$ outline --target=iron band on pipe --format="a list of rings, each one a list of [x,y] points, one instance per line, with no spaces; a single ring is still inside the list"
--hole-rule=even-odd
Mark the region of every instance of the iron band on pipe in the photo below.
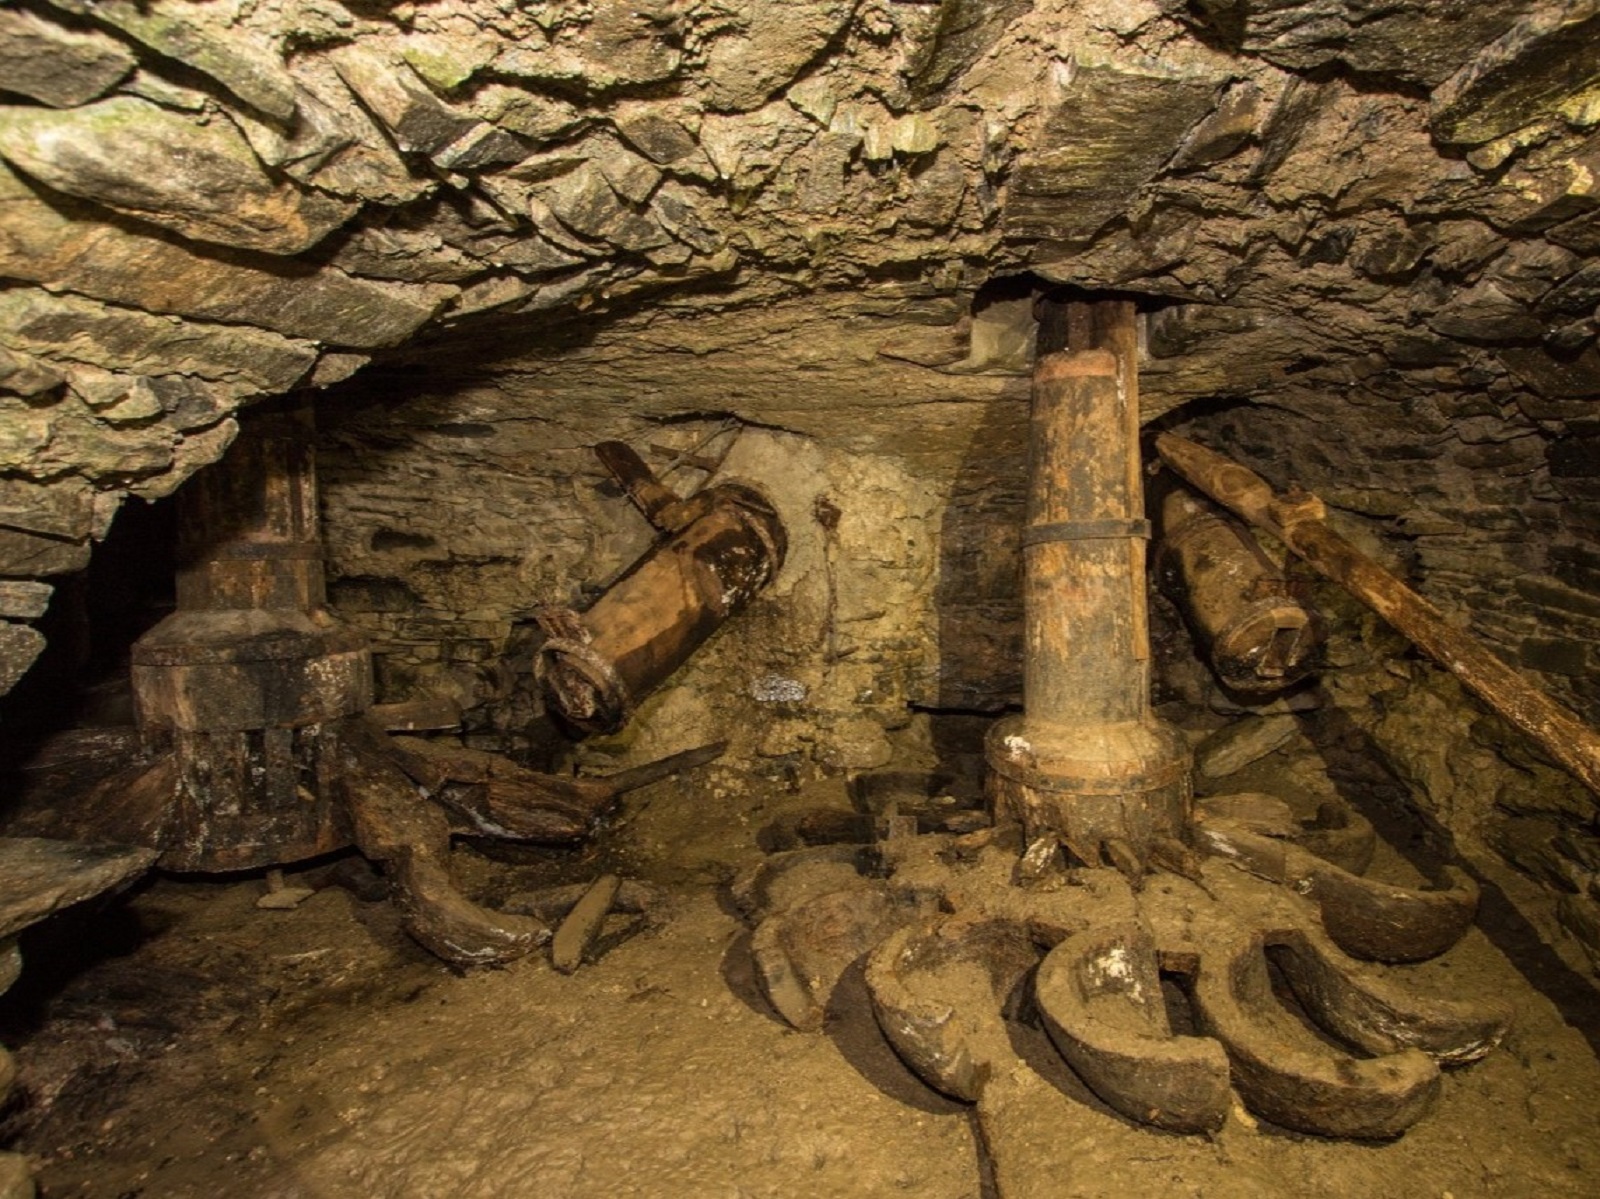
[[[1152,529],[1150,521],[1143,519],[1105,519],[1107,520],[1056,522],[1029,526],[1024,529],[1021,544],[1025,547],[1059,541],[1106,540],[1130,538],[1149,540]]]

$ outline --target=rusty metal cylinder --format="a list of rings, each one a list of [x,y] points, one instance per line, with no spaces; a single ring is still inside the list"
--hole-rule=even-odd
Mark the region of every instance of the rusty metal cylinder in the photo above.
[[[1150,530],[1143,513],[1134,313],[1131,302],[1109,301],[1067,305],[1067,352],[1042,352],[1034,370],[1027,526],[1024,530],[1024,714],[997,723],[987,739],[988,791],[998,816],[1020,820],[1030,841],[1053,834],[1084,862],[1097,865],[1106,857],[1146,861],[1155,842],[1179,835],[1188,819],[1189,761],[1180,736],[1154,717],[1149,706],[1150,661],[1145,590],[1145,549]]]
[[[1266,694],[1286,689],[1307,676],[1316,666],[1326,629],[1319,615],[1290,594],[1283,570],[1268,557],[1249,530],[1206,500],[1179,486],[1164,496],[1161,507],[1161,546],[1157,561],[1157,578],[1164,592],[1180,607],[1200,647],[1223,685],[1245,694]]]
[[[724,622],[744,608],[780,571],[786,551],[786,534],[776,511],[756,489],[729,482],[699,493],[691,503],[699,514],[655,544],[584,613],[565,608],[544,609],[538,618],[548,637],[536,659],[535,668],[547,705],[576,728],[593,733],[612,733],[624,727],[638,703],[674,673]]]
[[[179,533],[178,608],[186,610],[274,609],[308,611],[322,608],[326,603],[315,464],[315,428],[311,405],[302,399],[257,406],[221,462],[200,473],[178,493]]]
[[[244,870],[315,856],[347,843],[332,806],[330,728],[370,707],[373,697],[371,654],[365,638],[335,617],[325,606],[314,466],[314,428],[310,403],[298,397],[253,412],[225,457],[202,473],[179,493],[181,536],[177,610],[144,635],[132,648],[132,682],[140,734],[152,748],[172,748],[179,773],[162,866],[176,870]]]
[[[1149,527],[1143,516],[1137,458],[1118,451],[1126,441],[1126,405],[1121,396],[1117,357],[1108,350],[1094,349],[1048,357],[1035,371],[1027,523],[1023,530],[1026,648],[1024,667],[1025,703],[1038,722],[1077,724],[1141,719],[1148,708],[1149,661],[1142,559]]]

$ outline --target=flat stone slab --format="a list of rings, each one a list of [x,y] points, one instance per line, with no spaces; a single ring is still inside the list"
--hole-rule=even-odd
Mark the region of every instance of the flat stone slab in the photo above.
[[[93,845],[39,838],[0,838],[0,938],[8,937],[62,909],[128,883],[151,867],[157,856],[156,851],[122,845]]]

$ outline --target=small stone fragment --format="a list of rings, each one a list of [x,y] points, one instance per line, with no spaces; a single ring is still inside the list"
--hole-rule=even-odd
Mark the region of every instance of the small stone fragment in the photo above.
[[[1298,720],[1292,714],[1260,718],[1249,718],[1230,725],[1206,740],[1196,751],[1197,771],[1206,777],[1215,779],[1229,776],[1286,745],[1298,732]]]
[[[292,886],[287,884],[282,870],[274,868],[267,871],[267,891],[257,898],[255,906],[263,910],[293,910],[316,893],[313,888],[298,885]]]
[[[911,156],[929,153],[938,148],[942,140],[940,131],[936,123],[920,112],[899,117],[892,128],[890,136],[893,148],[897,153]]]
[[[1432,229],[1415,227],[1401,227],[1358,242],[1349,262],[1360,273],[1374,279],[1396,280],[1405,278],[1417,269],[1434,244]]]
[[[477,90],[473,98],[473,111],[482,118],[524,137],[535,143],[541,143],[575,131],[592,119],[569,101],[541,95],[502,84],[490,84]]]
[[[634,204],[644,204],[662,178],[662,171],[650,162],[613,142],[603,141],[595,146],[592,158],[614,191],[624,199]]]
[[[54,588],[46,583],[29,580],[0,580],[0,617],[31,620],[42,616],[47,609]]]
[[[47,483],[37,483],[15,478],[0,478],[0,526],[71,540],[84,540],[90,536],[93,526],[93,502],[91,488],[80,479],[57,479]],[[4,422],[13,414],[0,412],[0,422]]]
[[[829,127],[838,104],[833,85],[826,79],[819,76],[813,76],[795,83],[786,93],[786,98],[790,104],[825,128]]]
[[[1432,93],[1431,127],[1436,137],[1445,142],[1474,145],[1493,140],[1545,116],[1600,77],[1600,5],[1589,0],[1572,3],[1554,4],[1535,9],[1482,51]]]
[[[479,122],[431,156],[432,161],[443,170],[465,172],[520,162],[529,155],[529,147],[515,135],[485,122]]]
[[[399,205],[416,199],[437,187],[436,180],[421,174],[413,174],[388,137],[353,95],[331,62],[324,58],[301,56],[293,67],[300,94],[298,119],[289,134],[273,123],[239,113],[231,114],[263,161],[280,169],[295,180],[349,199]]]
[[[626,250],[641,250],[665,243],[670,237],[661,227],[647,217],[632,210],[613,189],[598,165],[586,161],[575,170],[556,180],[543,191],[543,198],[562,223],[581,236],[608,242]]]
[[[16,93],[60,109],[84,104],[106,93],[131,72],[136,61],[122,44],[101,33],[71,31],[46,21],[26,10],[0,7],[0,90]]]
[[[0,154],[33,178],[57,190],[159,225],[191,239],[285,255],[307,250],[344,221],[355,209],[336,200],[271,181],[245,141],[224,122],[200,123],[134,97],[115,97],[74,109],[0,108]],[[183,162],[184,170],[174,171],[173,162]]]
[[[1171,170],[1188,170],[1218,162],[1235,153],[1254,133],[1260,120],[1259,89],[1253,81],[1243,81],[1230,86],[1214,111],[1202,119],[1188,132],[1169,165]]]
[[[100,419],[110,424],[137,424],[162,415],[163,404],[146,377],[95,372],[96,378],[87,371],[74,372],[68,388],[95,411]]]
[[[892,128],[883,124],[875,122],[867,126],[863,133],[861,141],[861,150],[863,158],[872,162],[886,162],[893,157],[894,149]]]
[[[664,0],[595,0],[589,21],[564,26],[545,44],[531,39],[501,52],[492,65],[496,74],[545,83],[566,84],[601,93],[617,87],[658,83],[675,77],[684,62],[677,35],[682,19],[678,6]]]
[[[45,647],[45,637],[31,626],[8,621],[0,622],[0,693],[9,692],[24,675]]]
[[[709,254],[718,251],[727,241],[727,233],[705,221],[707,206],[698,203],[696,193],[684,186],[669,180],[658,189],[652,201],[652,209],[664,227],[671,235],[700,253]]]
[[[0,392],[7,392],[25,397],[37,396],[60,385],[63,379],[61,374],[35,358],[0,347]]]
[[[71,573],[89,565],[89,545],[0,528],[0,577],[32,578]]]
[[[913,49],[904,68],[912,94],[920,98],[942,93],[991,48],[1011,24],[1034,7],[1034,0],[940,0],[937,17],[926,39]]]
[[[341,78],[371,113],[389,130],[402,150],[432,155],[445,149],[484,122],[471,114],[456,110],[442,102],[404,62],[393,62],[375,50],[352,43],[338,48],[328,55]]]
[[[838,35],[855,11],[855,0],[793,0],[780,6],[751,0],[737,0],[722,6],[732,14],[726,31],[712,41],[706,51],[703,77],[707,84],[707,105],[717,111],[742,112],[757,109],[790,83]]]
[[[1456,296],[1428,321],[1429,327],[1440,334],[1470,342],[1496,343],[1536,340],[1544,331],[1543,323],[1524,306],[1508,296],[1493,282],[1484,281]]]
[[[499,50],[493,38],[456,36],[434,33],[408,36],[403,43],[400,53],[405,62],[430,86],[440,93],[451,93],[490,62]]]
[[[455,306],[447,316],[452,319],[494,309],[525,299],[535,290],[534,285],[516,276],[491,276],[465,288]],[[530,238],[534,242],[540,239]]]
[[[615,874],[605,874],[598,879],[572,909],[555,932],[551,944],[551,958],[554,968],[564,974],[572,974],[582,963],[585,956],[592,949],[622,882]]]

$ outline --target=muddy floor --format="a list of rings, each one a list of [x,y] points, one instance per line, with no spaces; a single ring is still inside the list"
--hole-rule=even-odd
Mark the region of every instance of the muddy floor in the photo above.
[[[458,975],[406,940],[375,876],[353,859],[290,875],[318,890],[293,911],[259,910],[264,880],[157,879],[112,906],[52,922],[25,943],[26,977],[0,1004],[0,1034],[15,1048],[22,1080],[2,1125],[8,1142],[31,1157],[45,1199],[444,1197],[597,1197],[914,1196],[918,1199],[980,1199],[994,1193],[969,1111],[921,1085],[880,1038],[856,974],[838,987],[822,1035],[791,1032],[763,1004],[748,967],[748,932],[728,902],[729,881],[802,812],[860,804],[845,779],[757,780],[720,766],[633,795],[594,849],[565,853],[459,848],[456,867],[474,895],[504,905],[529,890],[615,871],[654,885],[660,898],[648,918],[614,917],[589,964],[567,977],[538,957],[501,970]],[[1506,1044],[1480,1063],[1447,1074],[1437,1111],[1395,1143],[1340,1144],[1278,1130],[1237,1110],[1215,1139],[1157,1134],[1130,1124],[1099,1104],[1051,1053],[1040,1031],[1018,1025],[1015,1042],[1044,1073],[1038,1096],[1057,1124],[1040,1196],[1112,1196],[1571,1197],[1600,1195],[1600,1067],[1590,1041],[1598,1018],[1595,993],[1524,935],[1490,889],[1481,928],[1442,960],[1404,969],[1426,991],[1509,996],[1519,1015]],[[1378,867],[1404,880],[1407,863],[1386,851]]]

